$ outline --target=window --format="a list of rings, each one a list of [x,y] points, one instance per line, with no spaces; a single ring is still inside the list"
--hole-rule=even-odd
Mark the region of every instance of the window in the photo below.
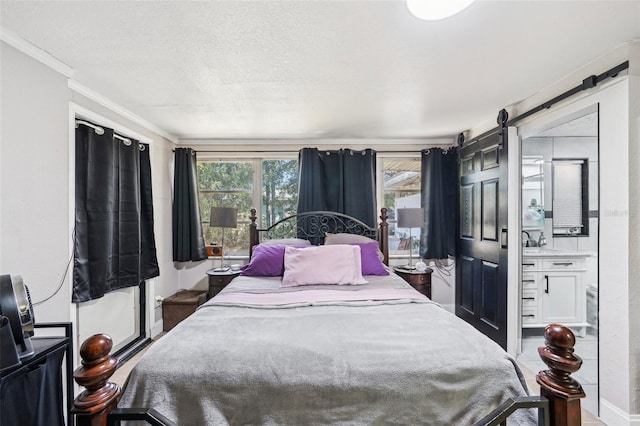
[[[377,158],[382,162],[383,199],[384,205],[387,209],[389,218],[389,253],[408,255],[410,246],[409,235],[409,228],[396,228],[396,208],[421,207],[420,191],[421,187],[421,158]],[[412,229],[411,234],[413,238],[414,254],[419,247],[420,235],[420,229]]]
[[[297,208],[297,185],[298,169],[297,160],[289,159],[239,159],[235,160],[199,160],[198,165],[198,179],[199,199],[205,244],[221,244],[223,229],[209,227],[210,207],[233,207],[238,209],[238,228],[224,230],[225,256],[248,255],[250,212],[251,208],[256,208],[260,220],[259,226],[266,227],[295,212]]]
[[[297,210],[298,188],[298,164],[297,160],[262,160],[262,216],[262,227],[268,227],[285,217],[295,214]]]
[[[566,236],[589,235],[588,222],[588,163],[586,159],[553,159],[553,232],[554,236]]]
[[[298,183],[298,159],[198,159],[198,179],[200,208],[205,244],[217,243],[221,244],[223,230],[209,227],[210,207],[234,207],[238,209],[238,227],[234,229],[225,229],[225,256],[248,255],[250,212],[251,207],[257,209],[259,227],[267,227],[297,211]],[[421,161],[419,157],[386,157],[378,155],[379,182],[385,182],[379,190],[382,198],[380,202],[387,208],[389,217],[389,230],[390,254],[409,255],[409,229],[396,228],[396,209],[406,207],[420,207]],[[418,251],[420,230],[412,229],[414,255]]]

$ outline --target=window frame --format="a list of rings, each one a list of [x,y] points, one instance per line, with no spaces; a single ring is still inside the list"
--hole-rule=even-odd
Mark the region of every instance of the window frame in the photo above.
[[[231,152],[227,153],[219,152],[206,152],[199,151],[197,161],[208,162],[214,161],[231,162],[236,161],[241,162],[245,162],[249,160],[253,161],[253,183],[254,189],[252,197],[257,218],[255,223],[262,224],[262,184],[262,161],[267,160],[298,160],[298,151],[292,152],[265,151],[259,152],[259,156],[254,152]],[[383,165],[385,160],[394,159],[411,159],[417,161],[421,161],[421,150],[407,151],[390,152],[378,151],[376,154],[376,227],[379,223],[378,217],[380,210],[384,205],[384,169]],[[406,258],[407,254],[395,254],[389,256],[392,258]],[[395,223],[395,219],[390,219],[389,223]],[[261,188],[256,192],[255,188]]]
[[[552,234],[554,238],[589,236],[589,163],[588,158],[552,158],[552,165]],[[559,216],[557,211],[559,206],[555,203],[558,197],[557,172],[558,174],[557,166],[562,165],[574,165],[580,167],[580,206],[578,207],[581,224],[574,226],[558,226],[555,222]]]
[[[376,202],[378,207],[377,210],[379,212],[381,208],[385,206],[384,196],[385,192],[384,187],[384,164],[385,160],[404,159],[414,160],[420,163],[422,158],[422,155],[421,151],[408,151],[406,152],[381,152],[377,153],[376,164]],[[390,259],[403,259],[409,257],[409,250],[405,250],[393,253],[389,249],[389,255]],[[397,219],[393,218],[388,220],[389,225],[397,229]],[[414,242],[420,240],[414,237]],[[418,192],[418,195],[421,191],[421,187]]]

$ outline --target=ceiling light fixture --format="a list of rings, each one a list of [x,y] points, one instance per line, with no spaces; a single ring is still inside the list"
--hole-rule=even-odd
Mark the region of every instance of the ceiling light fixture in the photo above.
[[[428,20],[437,20],[449,17],[460,12],[472,4],[476,0],[407,0],[407,6],[410,12],[419,19]]]

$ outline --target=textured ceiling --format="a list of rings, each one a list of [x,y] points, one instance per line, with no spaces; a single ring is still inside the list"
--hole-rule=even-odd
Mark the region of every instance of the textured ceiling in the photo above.
[[[8,1],[0,1],[0,22],[3,28],[42,49],[74,69],[73,79],[179,138],[259,139],[280,138],[403,138],[448,137],[494,118],[498,110],[528,97],[626,41],[640,38],[640,1],[478,1],[455,17],[429,23],[410,16],[402,0],[317,1]]]

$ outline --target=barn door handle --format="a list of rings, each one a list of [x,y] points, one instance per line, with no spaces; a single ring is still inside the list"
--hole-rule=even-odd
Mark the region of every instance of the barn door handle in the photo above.
[[[503,249],[507,249],[508,247],[507,243],[508,235],[508,230],[503,228],[501,231],[501,248]]]
[[[545,289],[545,293],[549,294],[549,276],[547,275],[543,276],[545,277],[546,285]]]

